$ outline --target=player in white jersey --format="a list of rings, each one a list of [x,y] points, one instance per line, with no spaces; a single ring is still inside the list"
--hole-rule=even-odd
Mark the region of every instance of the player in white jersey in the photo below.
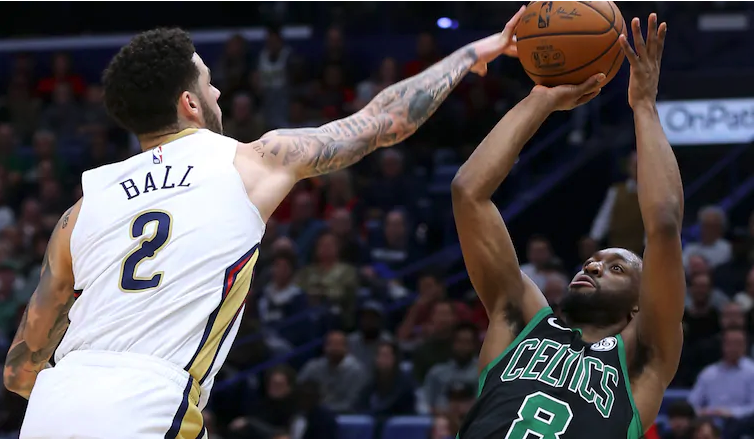
[[[266,221],[298,180],[346,167],[378,148],[393,145],[410,136],[431,115],[468,71],[486,74],[486,63],[503,53],[516,54],[511,34],[503,32],[467,45],[420,74],[385,89],[359,113],[317,128],[274,131],[247,145],[221,135],[221,112],[217,102],[220,92],[211,85],[210,72],[196,52],[188,34],[178,29],[159,29],[139,34],[113,58],[104,75],[105,103],[110,115],[139,138],[143,152],[125,161],[88,171],[82,175],[83,198],[64,214],[52,234],[42,266],[40,282],[31,299],[7,357],[4,372],[4,386],[30,400],[21,432],[22,438],[199,438],[208,436],[201,417],[216,373],[224,362],[239,325]],[[54,351],[54,368],[48,363]]]

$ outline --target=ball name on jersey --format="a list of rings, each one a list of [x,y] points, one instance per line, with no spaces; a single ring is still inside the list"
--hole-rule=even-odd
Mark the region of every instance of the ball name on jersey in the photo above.
[[[192,184],[188,179],[191,172],[194,166],[188,165],[185,170],[172,170],[173,166],[165,165],[164,169],[164,173],[156,171],[149,171],[141,178],[129,178],[119,183],[124,191],[127,198],[129,200],[152,191],[172,189],[182,187],[188,187]],[[177,176],[183,176],[177,184]],[[161,186],[157,186],[156,182],[162,182]]]

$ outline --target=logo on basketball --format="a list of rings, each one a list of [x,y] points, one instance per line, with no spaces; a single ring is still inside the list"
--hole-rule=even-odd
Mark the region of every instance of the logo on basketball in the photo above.
[[[550,13],[552,9],[553,2],[543,2],[540,8],[539,16],[538,21],[538,28],[542,29],[548,27],[550,23]]]
[[[607,337],[602,340],[596,343],[592,344],[591,350],[595,351],[599,351],[603,352],[611,350],[617,346],[617,339],[614,337]]]
[[[560,49],[548,49],[532,52],[532,60],[537,69],[556,69],[565,66],[565,55]]]

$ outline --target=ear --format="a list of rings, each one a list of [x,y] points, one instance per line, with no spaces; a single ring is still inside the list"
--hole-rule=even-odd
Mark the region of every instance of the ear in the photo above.
[[[183,115],[189,119],[194,119],[199,117],[200,108],[199,103],[197,99],[193,94],[188,91],[184,91],[180,96],[178,104],[178,108],[179,114]]]
[[[630,314],[631,319],[635,318],[639,311],[639,309],[638,304],[636,307],[635,305]]]

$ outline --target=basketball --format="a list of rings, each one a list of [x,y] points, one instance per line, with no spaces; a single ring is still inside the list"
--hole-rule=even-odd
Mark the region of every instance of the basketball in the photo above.
[[[517,46],[520,61],[529,77],[537,84],[550,87],[565,84],[580,84],[593,75],[601,72],[606,75],[605,84],[614,78],[621,66],[625,57],[618,41],[620,34],[626,34],[626,24],[618,7],[611,1],[536,1],[529,4],[516,30]]]

